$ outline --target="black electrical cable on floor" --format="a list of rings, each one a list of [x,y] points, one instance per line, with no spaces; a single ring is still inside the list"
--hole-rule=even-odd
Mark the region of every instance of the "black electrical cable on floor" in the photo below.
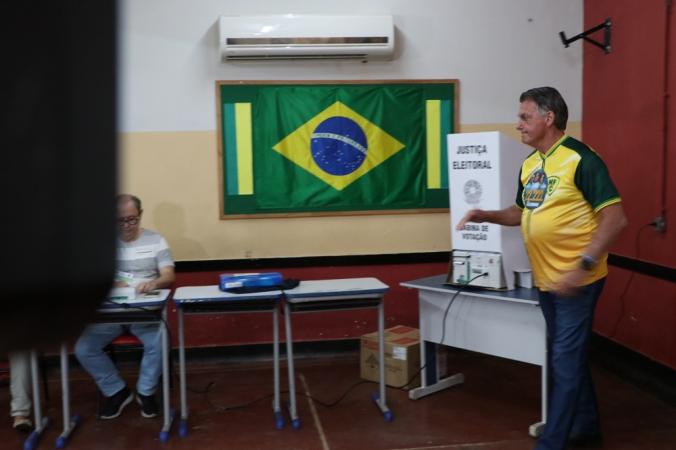
[[[226,411],[240,409],[247,407],[264,400],[274,397],[274,394],[270,394],[259,398],[244,404],[233,406],[221,406],[214,403],[209,399],[208,393],[212,390],[216,383],[214,382],[210,382],[204,392],[206,400],[209,404],[213,408],[217,410]]]
[[[270,394],[240,405],[230,406],[222,406],[214,404],[208,397],[208,393],[213,390],[216,382],[210,382],[204,390],[206,400],[215,410],[234,410],[243,408],[274,396],[274,394]],[[307,398],[325,407],[333,407],[342,401],[353,389],[362,384],[369,383],[378,383],[370,380],[361,380],[350,387],[334,402],[328,403],[320,400],[314,397],[297,391],[295,395]],[[448,313],[457,296],[464,291],[466,287],[470,286],[470,283],[477,279],[488,275],[488,273],[482,273],[461,286],[455,293],[446,307],[442,321],[442,324],[445,324]],[[425,363],[413,376],[408,382],[401,386],[389,386],[394,389],[403,389],[413,382],[418,375],[430,362],[435,354],[431,353],[428,357]],[[440,343],[444,343],[446,327],[443,325]],[[283,391],[279,394],[288,394],[290,391]]]
[[[446,308],[444,314],[442,321],[442,334],[439,343],[443,344],[445,337],[446,327],[445,325],[447,316],[453,303],[458,295],[473,281],[477,279],[489,275],[485,272],[471,279],[465,284],[454,294]],[[399,389],[403,389],[414,381],[417,376],[425,369],[435,355],[435,353],[431,352],[426,361],[424,365],[417,371],[415,373],[405,385],[398,386],[392,388]],[[424,345],[421,340],[421,346]]]
[[[370,383],[374,382],[366,380],[361,380],[346,390],[336,401],[329,403],[324,402],[310,395],[299,392],[295,395],[307,398],[319,404],[328,408],[335,406],[345,398],[353,389],[361,384]],[[243,408],[249,406],[266,399],[274,397],[274,394],[270,394],[244,404],[232,406],[222,406],[214,404],[208,397],[208,395],[205,395],[207,401],[215,410],[234,410]],[[207,392],[212,390],[216,382],[211,382],[207,387]],[[280,394],[288,394],[290,391],[281,391]]]

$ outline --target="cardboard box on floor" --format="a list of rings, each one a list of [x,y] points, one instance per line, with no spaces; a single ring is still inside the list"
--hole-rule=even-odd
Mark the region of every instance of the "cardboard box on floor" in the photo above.
[[[385,384],[392,387],[402,387],[406,389],[412,389],[420,386],[420,377],[419,373],[410,383],[406,385],[420,369],[420,334],[418,329],[404,326],[396,326],[385,330]],[[366,380],[379,382],[379,351],[378,332],[374,332],[362,336],[360,349],[361,373],[361,378]],[[446,376],[447,369],[446,354],[446,347],[440,346],[442,351],[438,353],[440,378]]]

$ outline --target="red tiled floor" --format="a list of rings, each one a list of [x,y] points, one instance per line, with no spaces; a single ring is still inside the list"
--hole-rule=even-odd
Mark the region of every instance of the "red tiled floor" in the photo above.
[[[540,370],[536,366],[465,352],[451,358],[451,368],[465,375],[465,384],[414,401],[409,399],[406,391],[387,389],[387,403],[395,418],[388,423],[370,399],[371,391],[378,391],[375,383],[358,384],[338,405],[328,408],[301,395],[308,394],[326,403],[332,403],[359,380],[358,355],[297,360],[296,367],[300,429],[293,430],[286,414],[287,426],[281,430],[275,429],[270,397],[238,410],[217,410],[213,405],[228,406],[245,404],[273,393],[271,362],[226,362],[193,364],[188,367],[188,385],[195,391],[203,391],[213,381],[212,389],[208,394],[188,392],[188,402],[190,410],[188,437],[179,438],[175,423],[167,443],[158,442],[161,419],[143,419],[136,403],[128,406],[119,418],[108,421],[94,419],[94,383],[88,375],[79,369],[71,372],[72,413],[82,413],[83,422],[73,433],[66,449],[194,449],[361,450],[530,450],[536,441],[528,435],[528,426],[540,419]],[[676,448],[676,409],[628,384],[600,368],[593,367],[599,398],[605,434],[605,450],[672,450]],[[62,428],[60,374],[54,370],[50,375],[51,400],[43,409],[52,422],[41,438],[38,448],[52,448]],[[11,430],[11,420],[6,413],[0,429],[0,448],[22,448],[26,436]],[[131,386],[135,383],[136,367],[127,367],[122,371]],[[9,405],[9,388],[0,386],[0,403]],[[173,407],[179,409],[178,381],[171,394]],[[286,367],[282,364],[282,390],[286,391]]]

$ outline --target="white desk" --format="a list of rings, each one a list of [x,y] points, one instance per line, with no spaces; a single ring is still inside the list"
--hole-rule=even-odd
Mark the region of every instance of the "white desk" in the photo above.
[[[446,323],[441,323],[448,304],[461,287],[443,285],[446,274],[402,283],[403,286],[419,290],[419,301],[421,345],[421,365],[426,365],[428,352],[435,351],[437,343],[542,366],[542,420],[529,428],[529,433],[535,437],[540,435],[546,421],[547,403],[547,334],[545,321],[540,309],[536,289],[518,288],[512,291],[493,291],[468,287],[458,294],[448,312]],[[421,387],[409,391],[409,398],[415,399],[463,382],[465,377],[460,373],[438,381],[436,371],[423,369],[421,376]],[[436,361],[435,352],[430,356]]]
[[[371,308],[378,308],[379,353],[380,367],[380,392],[372,394],[372,399],[380,409],[387,421],[391,421],[393,417],[391,412],[386,405],[385,383],[384,330],[384,307],[383,296],[390,288],[375,278],[348,279],[302,281],[299,286],[293,289],[284,291],[285,301],[285,319],[287,342],[290,401],[289,406],[293,429],[300,429],[300,421],[297,417],[295,379],[293,360],[291,317],[291,313],[304,313]]]
[[[221,291],[218,285],[208,286],[180,287],[174,292],[174,301],[178,309],[179,329],[179,352],[181,403],[181,418],[179,422],[179,436],[183,437],[187,435],[187,428],[188,412],[186,394],[185,356],[184,327],[184,315],[207,314],[243,313],[271,312],[273,320],[273,343],[274,391],[273,410],[277,429],[284,428],[284,421],[280,405],[279,354],[278,307],[283,293],[278,290],[258,293],[236,294]]]

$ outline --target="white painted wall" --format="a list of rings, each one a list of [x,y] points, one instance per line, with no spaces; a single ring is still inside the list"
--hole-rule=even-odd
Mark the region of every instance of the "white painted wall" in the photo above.
[[[583,30],[583,0],[342,0],[334,2],[312,0],[121,0],[120,26],[120,191],[137,194],[145,202],[144,225],[165,235],[177,260],[193,260],[435,252],[451,250],[449,213],[315,217],[307,218],[219,220],[218,142],[215,80],[460,79],[460,132],[499,131],[518,139],[515,127],[519,93],[531,87],[546,85],[558,87],[569,105],[571,134],[578,135],[581,116],[582,43],[565,49],[557,35],[562,30],[571,36]],[[284,14],[392,14],[395,20],[397,45],[394,62],[312,61],[221,63],[218,50],[217,23],[219,15]]]
[[[581,122],[582,76],[582,45],[578,43],[565,49],[557,34],[563,30],[570,36],[583,31],[583,0],[344,0],[333,2],[310,0],[122,0],[120,19],[120,132],[216,130],[215,80],[460,79],[460,124],[515,123],[519,94],[528,88],[545,85],[557,87],[568,102],[571,122]],[[218,52],[217,19],[220,14],[392,14],[397,31],[396,60],[389,62],[374,63],[321,61],[287,62],[221,63]]]

